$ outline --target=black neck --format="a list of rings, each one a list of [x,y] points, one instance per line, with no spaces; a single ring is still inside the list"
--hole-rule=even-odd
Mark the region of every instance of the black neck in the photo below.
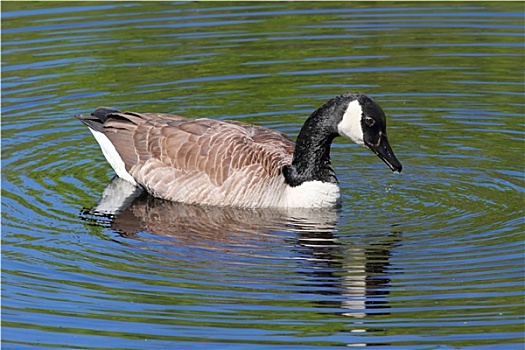
[[[330,120],[331,113],[327,115],[324,106],[312,114],[307,120],[301,130],[296,141],[292,164],[283,167],[283,173],[286,183],[292,186],[297,186],[308,181],[317,181],[333,183],[337,183],[336,175],[331,166],[330,157],[330,149],[332,141],[338,134],[336,130],[334,121]]]

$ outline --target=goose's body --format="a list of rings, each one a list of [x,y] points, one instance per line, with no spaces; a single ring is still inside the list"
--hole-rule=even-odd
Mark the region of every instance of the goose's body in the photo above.
[[[296,142],[280,132],[234,121],[224,121],[208,119],[190,119],[175,115],[152,113],[121,112],[115,109],[99,108],[90,115],[77,117],[88,126],[98,142],[106,158],[119,177],[144,188],[154,196],[178,202],[221,206],[254,207],[334,207],[340,203],[340,193],[335,174],[331,166],[329,154],[331,142],[335,136],[346,136],[374,151],[394,170],[401,171],[401,165],[394,156],[386,138],[386,122],[383,111],[371,99],[364,95],[345,94],[332,99],[313,113],[304,124]],[[363,130],[368,120],[371,130]]]

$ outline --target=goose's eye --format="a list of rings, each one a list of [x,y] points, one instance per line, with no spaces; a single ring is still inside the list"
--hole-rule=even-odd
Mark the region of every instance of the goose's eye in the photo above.
[[[365,116],[364,118],[364,122],[368,127],[372,127],[375,123],[375,120],[372,118],[368,116]]]

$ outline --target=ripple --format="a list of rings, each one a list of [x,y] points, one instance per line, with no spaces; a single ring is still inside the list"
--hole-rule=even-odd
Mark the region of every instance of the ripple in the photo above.
[[[9,3],[3,11],[2,115],[3,343],[14,348],[107,348],[107,344],[126,349],[179,347],[184,348],[239,348],[364,346],[415,349],[438,347],[521,349],[523,320],[523,156],[522,83],[515,71],[522,71],[521,6],[513,3],[415,7],[404,4],[372,8],[363,3],[354,5],[285,3],[230,5],[211,3],[138,3],[89,6]],[[348,90],[365,91],[379,102],[389,117],[389,139],[405,170],[395,175],[369,151],[338,139],[331,152],[345,202],[341,210],[316,212],[207,208],[169,203],[146,196],[135,197],[111,216],[90,209],[99,206],[113,174],[90,134],[73,116],[104,104],[131,110],[181,113],[197,117],[236,119],[277,129],[294,136],[309,113],[328,98]]]

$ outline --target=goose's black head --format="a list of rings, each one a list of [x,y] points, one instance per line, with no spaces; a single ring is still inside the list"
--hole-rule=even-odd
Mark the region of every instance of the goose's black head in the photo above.
[[[308,181],[316,181],[338,183],[330,162],[330,147],[334,138],[338,136],[346,137],[371,150],[390,167],[392,171],[402,171],[402,166],[395,156],[388,142],[386,130],[386,118],[382,109],[367,95],[347,93],[333,98],[328,101],[310,115],[301,129],[296,141],[292,164],[285,165],[282,170],[286,183],[293,187]]]
[[[402,166],[396,157],[388,141],[386,129],[386,118],[384,113],[380,106],[369,97],[363,94],[347,94],[339,96],[345,100],[345,109],[337,123],[338,135],[349,138],[355,142],[369,149],[388,165],[392,171],[401,172]]]

